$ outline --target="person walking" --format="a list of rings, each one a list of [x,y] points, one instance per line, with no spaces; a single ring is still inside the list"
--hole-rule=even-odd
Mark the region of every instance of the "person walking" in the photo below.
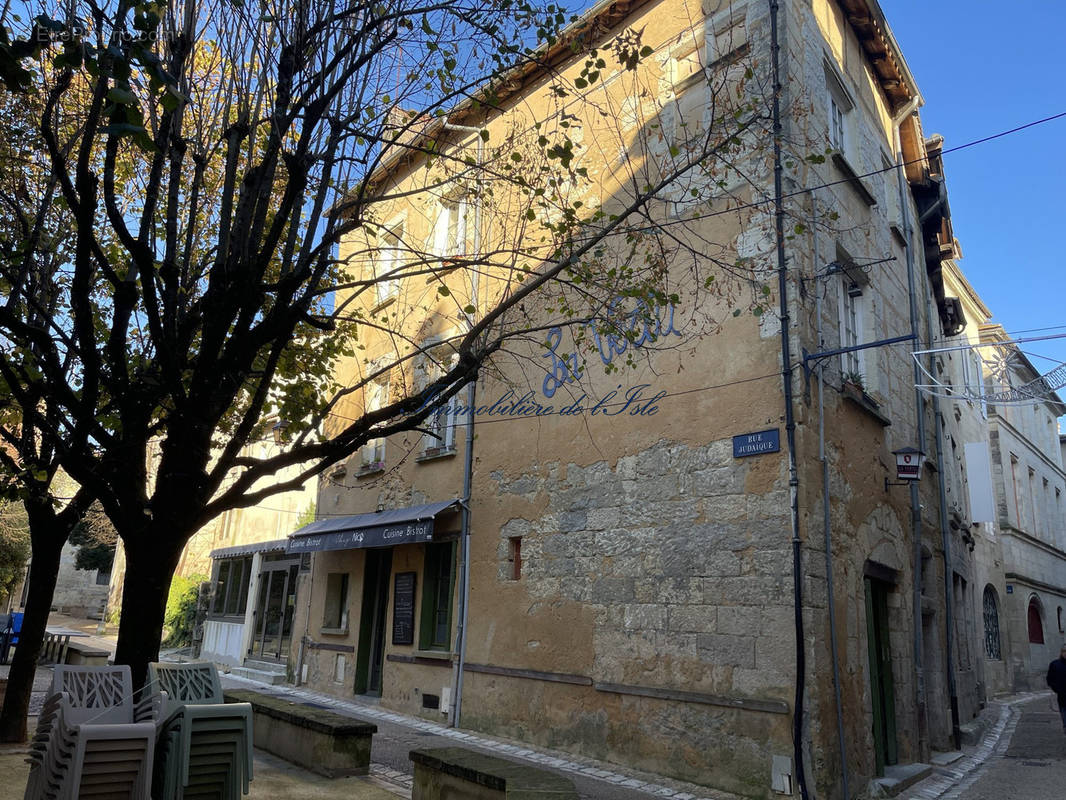
[[[1059,711],[1062,718],[1064,734],[1066,731],[1066,644],[1064,644],[1060,652],[1060,657],[1050,663],[1046,679],[1047,685],[1056,693]]]

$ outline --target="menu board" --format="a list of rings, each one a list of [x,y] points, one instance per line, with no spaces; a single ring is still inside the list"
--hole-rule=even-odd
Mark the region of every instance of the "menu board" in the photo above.
[[[411,571],[395,574],[394,586],[392,640],[393,645],[410,645],[414,643],[414,613],[416,578],[416,572]]]

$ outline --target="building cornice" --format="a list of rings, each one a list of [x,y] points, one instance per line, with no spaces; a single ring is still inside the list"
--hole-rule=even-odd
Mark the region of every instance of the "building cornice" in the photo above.
[[[1007,572],[1004,574],[1005,582],[1011,582],[1021,584],[1030,588],[1038,589],[1066,598],[1066,587],[1056,586],[1039,581],[1017,573]]]
[[[1019,539],[1063,561],[1066,561],[1066,551],[1063,550],[1011,525],[1006,524],[1001,521],[1000,526],[1001,536]]]
[[[1044,451],[1036,447],[1032,441],[996,411],[990,410],[988,422],[990,432],[1001,427],[1010,432],[1015,439],[1024,444],[1027,450],[1035,455],[1060,478],[1066,481],[1066,472],[1061,465],[1054,463]]]

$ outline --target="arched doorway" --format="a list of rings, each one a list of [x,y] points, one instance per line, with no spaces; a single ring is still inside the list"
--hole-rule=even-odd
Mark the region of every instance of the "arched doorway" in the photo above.
[[[1042,645],[1045,643],[1040,605],[1038,598],[1034,595],[1030,599],[1028,606],[1027,618],[1028,626],[1028,635],[1030,644],[1035,644]]]

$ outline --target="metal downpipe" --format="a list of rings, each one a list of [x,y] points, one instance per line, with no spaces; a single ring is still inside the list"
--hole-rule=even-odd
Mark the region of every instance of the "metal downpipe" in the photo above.
[[[782,90],[780,74],[780,50],[778,26],[779,0],[770,0],[771,57],[773,92],[772,111],[773,119],[774,193],[776,246],[781,335],[782,376],[784,399],[789,472],[789,497],[792,540],[796,660],[796,685],[793,715],[793,754],[796,778],[803,800],[808,800],[809,796],[805,773],[803,739],[805,680],[805,650],[801,558],[798,503],[798,474],[796,456],[792,382],[792,361],[789,336],[790,319],[788,304],[784,224],[780,97]]]

